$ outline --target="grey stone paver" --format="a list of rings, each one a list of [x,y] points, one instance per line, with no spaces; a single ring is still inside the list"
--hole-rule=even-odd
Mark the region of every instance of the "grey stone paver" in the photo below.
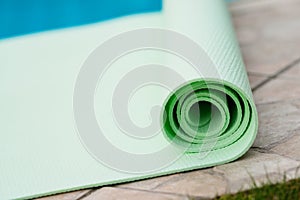
[[[253,146],[266,149],[269,149],[275,146],[281,142],[283,142],[296,134],[296,132],[300,127],[300,100],[293,101],[289,100],[291,101],[286,101],[282,102],[274,103],[259,105],[257,106],[259,117],[259,124],[260,124],[257,137],[255,141]]]
[[[242,1],[234,3],[232,6],[233,21],[236,28],[238,39],[240,43],[245,63],[249,72],[254,72],[268,75],[272,75],[280,70],[293,61],[299,58],[300,44],[300,30],[299,17],[300,1],[296,0],[268,0],[264,1],[254,0],[249,1]]]
[[[270,150],[280,155],[282,155],[300,161],[300,129],[297,129],[293,131],[293,136],[281,143],[277,145],[273,148]]]
[[[148,191],[136,190],[118,188],[110,187],[104,187],[100,189],[99,189],[85,198],[83,199],[86,200],[97,200],[101,199],[110,200],[116,200],[120,199],[125,200],[151,200],[155,199],[160,200],[189,200],[189,198],[190,197],[171,194],[157,193]]]
[[[300,162],[276,154],[263,152],[259,152],[254,150],[250,150],[243,158],[235,162],[230,163],[220,166],[214,167],[214,171],[221,173],[226,178],[228,186],[228,192],[233,193],[244,190],[249,189],[253,186],[254,182],[258,185],[270,181],[274,183],[279,181],[283,179],[285,173],[288,171],[296,170],[300,163]]]
[[[162,184],[168,182],[168,181],[172,181],[179,178],[180,176],[180,174],[174,174],[172,175],[165,176],[149,179],[143,180],[127,183],[118,185],[117,187],[126,188],[136,189],[145,190],[153,190],[158,187]]]
[[[207,198],[212,198],[218,195],[222,195],[222,194],[226,193],[227,183],[223,176],[219,175],[215,173],[210,169],[203,169],[205,170],[200,170],[184,173],[176,179],[167,182],[162,184],[153,191],[165,192],[177,194],[188,195]]]
[[[212,198],[217,194],[232,193],[251,188],[254,179],[259,185],[270,180],[274,182],[282,180],[285,174],[290,178],[300,177],[300,170],[298,170],[300,163],[300,63],[293,66],[279,74],[284,69],[300,57],[300,0],[241,0],[231,4],[230,9],[233,16],[233,20],[249,76],[251,87],[255,88],[254,95],[259,115],[260,124],[257,138],[252,149],[246,155],[234,162],[210,168],[155,178],[107,187],[92,189],[51,196],[43,199],[47,200],[70,199],[81,199],[86,200],[99,199],[188,199],[188,196],[201,199]]]
[[[86,195],[92,190],[89,189],[87,190],[81,190],[72,192],[64,193],[56,195],[48,196],[40,198],[38,199],[40,200],[71,200],[83,198]]]
[[[300,82],[300,78],[299,80],[289,79],[283,79],[277,78],[275,79],[270,81],[256,91],[254,93],[255,104],[260,104],[275,103],[277,102],[291,100],[296,99],[300,99],[300,86],[299,88]]]

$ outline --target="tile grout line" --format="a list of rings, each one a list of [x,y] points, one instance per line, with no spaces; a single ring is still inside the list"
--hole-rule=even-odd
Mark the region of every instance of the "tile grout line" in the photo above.
[[[99,189],[101,189],[99,188],[97,189],[92,189],[78,198],[75,199],[77,200],[81,200],[87,197],[98,190]]]
[[[160,187],[161,186],[162,186],[171,182],[176,181],[182,178],[182,175],[180,174],[179,173],[178,177],[173,177],[165,181],[164,181],[161,183],[150,189],[153,191]]]
[[[293,62],[289,64],[285,67],[274,74],[270,76],[265,80],[263,81],[252,89],[253,93],[254,92],[258,89],[266,84],[272,80],[276,78],[281,74],[293,67],[299,63],[300,63],[300,58],[297,59],[293,61]]]

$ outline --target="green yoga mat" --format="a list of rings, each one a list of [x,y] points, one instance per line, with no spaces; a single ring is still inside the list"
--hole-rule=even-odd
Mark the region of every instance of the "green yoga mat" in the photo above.
[[[134,15],[91,25],[46,32],[4,40],[0,42],[0,93],[1,97],[0,128],[0,199],[19,199],[36,197],[85,188],[130,181],[223,164],[237,159],[249,149],[255,138],[258,126],[257,115],[248,79],[226,5],[222,0],[164,0],[163,12]]]

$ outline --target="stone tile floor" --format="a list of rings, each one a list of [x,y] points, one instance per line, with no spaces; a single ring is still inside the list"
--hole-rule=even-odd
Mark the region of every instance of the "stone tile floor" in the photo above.
[[[140,181],[107,187],[103,187],[79,191],[41,198],[41,200],[65,200],[120,199],[188,199],[192,198],[199,199],[209,199],[227,193],[232,193],[250,188],[252,184],[252,179],[260,183],[265,182],[269,179],[273,181],[281,181],[284,175],[289,179],[299,177],[298,168],[300,164],[300,58],[300,0],[241,0],[230,4],[230,8],[251,84],[259,115],[260,126],[257,138],[252,148],[247,154],[237,161],[227,164],[210,168]]]

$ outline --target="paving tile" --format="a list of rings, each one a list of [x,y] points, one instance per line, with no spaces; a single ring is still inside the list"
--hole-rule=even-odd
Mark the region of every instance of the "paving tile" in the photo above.
[[[201,197],[204,198],[212,198],[218,195],[223,195],[226,191],[226,182],[223,177],[217,174],[218,173],[214,173],[209,168],[205,170],[201,170],[184,173],[181,174],[181,176],[171,180],[159,186],[155,191],[171,193],[178,194]]]
[[[258,33],[254,30],[249,27],[242,27],[238,26],[237,28],[236,26],[236,32],[238,41],[241,48],[245,49],[246,47],[244,46],[249,45],[250,45],[256,42],[259,38],[260,37]]]
[[[262,44],[259,46],[251,46],[241,47],[242,52],[247,71],[250,72],[259,73],[264,74],[268,76],[276,74],[279,71],[291,63],[298,58],[298,55],[287,55],[289,56],[282,55],[282,52],[274,52],[275,50],[279,48],[284,48],[280,45],[277,45],[273,43],[274,44],[268,44],[266,45]]]
[[[275,146],[279,143],[288,139],[296,133],[294,132],[300,128],[300,100],[296,101],[288,101],[269,104],[258,105],[257,107],[259,116],[259,128],[257,136],[253,146],[263,148],[271,148]]]
[[[249,12],[250,11],[260,11],[267,9],[265,8],[274,7],[279,7],[288,4],[293,3],[297,3],[298,0],[284,0],[286,1],[278,0],[237,0],[239,1],[234,1],[230,3],[230,7],[229,7],[231,12],[234,12],[235,15],[239,14],[242,15]]]
[[[254,88],[268,78],[267,76],[260,75],[256,75],[250,74],[248,76],[251,88],[253,89]]]
[[[271,149],[274,152],[280,155],[286,156],[296,160],[299,160],[300,162],[300,128],[293,132],[293,136],[291,137],[287,140],[278,145]]]
[[[152,200],[154,199],[161,200],[186,200],[190,199],[188,197],[169,194],[156,193],[152,192],[137,190],[125,189],[109,187],[106,187],[99,189],[88,196],[82,199],[83,200],[97,200],[101,199],[110,200]]]
[[[286,182],[287,181],[296,179],[300,178],[300,167],[297,168],[289,171],[285,174],[286,179],[285,177]]]
[[[229,187],[228,192],[235,193],[239,191],[246,190],[252,188],[254,182],[259,185],[263,183],[270,181],[275,183],[283,179],[284,173],[288,171],[295,170],[299,166],[299,162],[276,154],[272,154],[262,153],[252,150],[250,150],[246,155],[237,161],[227,164],[215,167],[214,166],[214,171],[222,174],[227,180]]]
[[[78,191],[71,192],[55,195],[39,198],[36,199],[38,200],[74,200],[78,199],[82,197],[86,194],[92,190],[80,190]]]
[[[256,3],[249,3],[249,6],[240,7],[233,4],[232,8],[233,20],[245,63],[248,71],[270,75],[274,74],[295,60],[300,57],[300,25],[299,21],[300,13],[299,11],[300,7],[300,1],[283,1],[280,4],[278,0],[272,2],[268,1]],[[251,5],[257,5],[255,6],[250,6]]]
[[[168,181],[175,178],[175,179],[181,175],[178,174],[175,174],[171,175],[165,176],[154,178],[153,178],[145,180],[137,181],[123,184],[117,185],[117,187],[124,188],[138,189],[147,190],[151,190]]]
[[[253,93],[256,105],[257,104],[261,104],[272,103],[280,101],[282,101],[300,99],[300,89],[299,84],[300,86],[300,80],[288,79],[281,79],[277,78],[272,80],[264,85]]]

